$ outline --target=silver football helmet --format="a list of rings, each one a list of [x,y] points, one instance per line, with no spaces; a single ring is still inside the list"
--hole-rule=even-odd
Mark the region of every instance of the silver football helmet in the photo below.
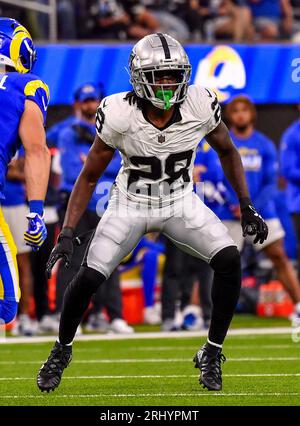
[[[146,36],[136,43],[132,50],[129,61],[130,81],[137,96],[148,100],[156,107],[162,109],[168,109],[176,103],[182,102],[185,98],[187,94],[187,89],[191,73],[191,67],[188,56],[180,43],[169,35],[158,33]],[[176,76],[176,83],[168,84],[164,84],[156,83],[156,73],[161,72],[166,70]],[[160,90],[153,91],[158,85]]]

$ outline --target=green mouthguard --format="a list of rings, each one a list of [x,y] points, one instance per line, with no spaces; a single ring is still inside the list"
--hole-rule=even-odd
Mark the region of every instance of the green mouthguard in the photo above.
[[[166,90],[158,89],[155,94],[156,97],[161,100],[164,101],[164,108],[165,110],[169,110],[171,108],[170,101],[170,100],[173,96],[173,91],[171,90]]]

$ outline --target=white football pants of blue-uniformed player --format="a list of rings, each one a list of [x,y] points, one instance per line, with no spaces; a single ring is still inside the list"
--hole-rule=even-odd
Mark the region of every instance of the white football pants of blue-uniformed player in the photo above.
[[[18,270],[16,257],[17,249],[10,230],[5,220],[1,207],[0,208],[0,326],[3,321],[2,319],[5,318],[5,322],[7,323],[13,320],[17,312],[17,308],[20,298],[20,294]]]
[[[227,229],[218,218],[200,199],[193,191],[172,204],[160,208],[152,204],[150,208],[145,204],[130,200],[115,187],[106,211],[101,220],[90,243],[84,263],[89,267],[98,271],[108,278],[112,272],[120,263],[135,247],[143,235],[148,232],[161,232],[174,242],[179,248],[188,253],[204,260],[209,263],[218,252],[229,246],[236,246],[229,234]]]

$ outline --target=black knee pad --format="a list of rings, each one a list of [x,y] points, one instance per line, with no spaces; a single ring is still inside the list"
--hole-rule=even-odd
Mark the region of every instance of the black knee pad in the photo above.
[[[97,291],[100,285],[105,281],[106,281],[106,278],[103,274],[96,270],[92,268],[85,266],[81,266],[79,271],[78,273],[77,280],[79,287],[93,293]]]
[[[235,273],[241,273],[241,257],[239,252],[236,246],[228,246],[217,253],[211,260],[210,265],[215,272],[220,273],[226,274]]]

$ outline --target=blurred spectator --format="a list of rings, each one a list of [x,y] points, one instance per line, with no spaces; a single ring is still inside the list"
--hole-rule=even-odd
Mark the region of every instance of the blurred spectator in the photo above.
[[[26,202],[26,194],[24,184],[25,180],[24,169],[24,150],[22,149],[18,152],[18,157],[11,161],[8,169],[7,180],[4,194],[5,198],[2,203],[4,216],[13,236],[17,249],[17,261],[19,274],[21,293],[21,297],[19,307],[19,314],[12,331],[13,335],[20,335],[29,336],[34,334],[36,330],[35,326],[29,315],[30,307],[30,299],[32,295],[32,278],[29,254],[32,248],[25,244],[24,237],[24,233],[27,228],[27,220],[26,216],[29,212]]]
[[[218,10],[219,14],[219,18],[216,19],[215,26],[215,34],[216,38],[224,38],[229,36],[232,40],[236,42],[245,41],[252,41],[254,34],[254,28],[253,28],[251,12],[249,8],[243,0],[222,0]]]
[[[170,0],[170,8],[171,12],[175,14],[181,18],[188,26],[190,33],[191,38],[196,41],[197,40],[206,38],[205,23],[209,21],[213,17],[211,11],[211,1],[195,0]]]
[[[259,35],[262,41],[271,41],[279,38],[281,32],[286,37],[290,37],[293,29],[293,11],[290,0],[247,0],[252,12],[255,28]]]
[[[244,0],[169,0],[169,7],[170,11],[178,16],[185,21],[189,28],[192,39],[196,40],[202,38],[211,41],[215,38],[229,38],[235,41],[251,41],[253,37],[253,30],[251,13]]]
[[[159,32],[165,33],[177,39],[181,42],[185,42],[190,39],[189,24],[185,18],[185,13],[183,17],[179,13],[178,6],[176,0],[141,0],[141,2],[145,7],[151,11],[158,21],[159,27]],[[194,26],[191,31],[195,30],[195,32],[199,30],[198,25],[195,25],[195,29]],[[187,0],[183,0],[184,5]]]
[[[130,26],[128,30],[128,38],[139,39],[147,35],[159,30],[159,24],[156,18],[147,8],[142,5],[140,0],[119,0],[123,6],[125,11],[129,14],[131,22]]]
[[[221,39],[228,38],[236,42],[245,41],[252,41],[254,36],[254,31],[252,21],[251,11],[244,0],[213,0],[209,1],[201,1],[199,3],[207,6],[213,19],[206,24],[208,38],[211,38],[211,34],[213,33],[215,38]]]
[[[139,39],[158,30],[158,22],[154,15],[136,0],[98,0],[90,7],[91,14],[94,18],[95,23],[94,24],[93,35],[97,37],[109,39]]]
[[[91,35],[92,34],[95,37],[107,39],[117,39],[121,40],[127,38],[127,34],[129,30],[130,24],[130,19],[128,13],[126,13],[120,1],[114,0],[98,0],[91,7],[90,11],[94,21]]]
[[[300,0],[291,0],[291,4],[293,8],[294,22],[293,28],[293,32],[292,41],[295,43],[300,43]]]

